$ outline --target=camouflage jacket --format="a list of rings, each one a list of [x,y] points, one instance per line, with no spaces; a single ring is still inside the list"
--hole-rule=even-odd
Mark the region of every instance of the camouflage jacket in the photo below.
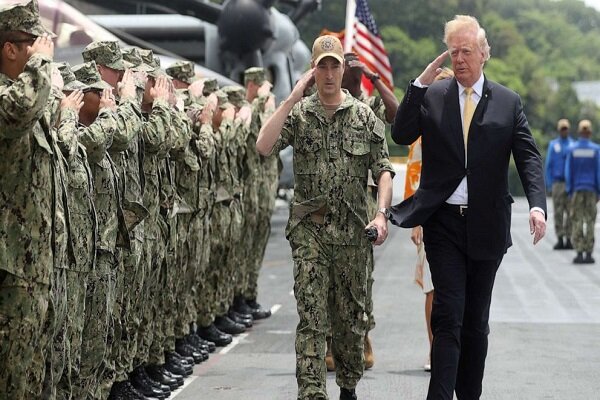
[[[192,142],[193,146],[196,147],[198,155],[201,161],[201,170],[199,171],[198,184],[199,210],[207,210],[213,204],[216,198],[216,183],[214,175],[217,168],[217,154],[212,125],[208,124],[196,124],[194,127],[194,138]]]
[[[60,111],[60,122],[57,128],[58,143],[67,161],[67,196],[69,207],[69,242],[73,249],[73,256],[70,260],[70,270],[81,272],[89,272],[94,268],[97,234],[97,220],[95,207],[93,201],[93,178],[88,162],[85,147],[78,143],[78,117],[74,110],[69,109]]]
[[[98,250],[114,253],[116,250],[119,233],[124,227],[120,198],[118,174],[115,166],[107,150],[112,144],[114,135],[118,128],[116,113],[108,109],[102,109],[94,122],[88,127],[80,125],[78,132],[80,144],[85,145],[94,182],[94,203],[96,208],[98,232],[96,246]]]
[[[145,183],[143,197],[143,204],[149,213],[149,218],[156,220],[160,212],[160,194],[161,192],[159,174],[159,158],[164,157],[170,144],[167,133],[170,128],[171,122],[171,115],[168,103],[163,100],[156,100],[153,105],[152,111],[148,114],[143,114],[142,135],[144,146],[144,152],[143,167]]]
[[[382,99],[378,96],[368,96],[362,91],[361,94],[358,98],[358,100],[369,106],[369,107],[382,122],[387,123],[387,120],[385,104]]]
[[[290,144],[294,148],[295,200],[291,206],[290,217],[286,233],[288,237],[297,224],[309,219],[312,213],[323,215],[322,239],[327,243],[342,245],[355,245],[364,242],[364,227],[368,223],[367,206],[367,175],[370,168],[376,178],[384,171],[390,171],[393,175],[393,168],[389,160],[383,122],[377,118],[370,108],[344,91],[346,97],[331,118],[326,115],[317,94],[305,98],[295,105],[285,123],[280,136],[274,148],[275,153]]]
[[[29,281],[49,284],[54,258],[54,213],[53,204],[60,202],[60,195],[57,191],[56,167],[58,161],[47,121],[43,118],[50,91],[50,59],[42,55],[33,55],[26,64],[23,71],[14,81],[0,73],[0,205],[0,269]]]
[[[229,201],[233,199],[234,191],[234,182],[231,171],[231,162],[237,160],[231,159],[229,147],[233,136],[234,122],[231,120],[223,120],[219,128],[215,133],[213,137],[215,142],[215,149],[217,154],[216,169],[214,173],[217,195],[216,202]]]

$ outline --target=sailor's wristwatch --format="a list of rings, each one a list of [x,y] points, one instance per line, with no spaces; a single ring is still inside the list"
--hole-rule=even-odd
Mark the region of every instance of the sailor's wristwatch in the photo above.
[[[390,219],[391,215],[391,213],[389,209],[387,208],[380,208],[376,211],[379,213],[382,213],[388,221]]]

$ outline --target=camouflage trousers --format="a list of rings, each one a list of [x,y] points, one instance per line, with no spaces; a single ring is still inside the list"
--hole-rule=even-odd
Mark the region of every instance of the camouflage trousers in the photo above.
[[[566,190],[566,186],[565,182],[555,182],[552,186],[552,196],[554,212],[554,224],[556,237],[561,238],[569,236],[571,231],[571,220],[569,214],[569,199]]]
[[[336,382],[341,387],[349,389],[355,388],[363,373],[364,363],[363,344],[367,326],[365,307],[367,284],[367,262],[372,249],[366,238],[360,246],[342,246],[323,243],[321,237],[320,226],[305,220],[292,230],[289,237],[294,263],[294,290],[300,322],[296,331],[296,374],[298,386],[298,400],[327,399],[325,354],[326,350],[326,337],[330,322],[333,333],[332,351],[336,366]]]
[[[136,313],[141,317],[141,321],[137,334],[137,348],[134,363],[134,367],[138,367],[149,362],[150,356],[150,349],[154,339],[154,335],[159,323],[156,319],[165,317],[159,315],[158,302],[162,294],[162,289],[160,286],[160,275],[161,267],[165,253],[164,242],[159,224],[159,220],[160,216],[152,218],[145,219],[143,249],[140,268],[143,269],[144,279]]]
[[[204,293],[201,294],[209,304],[207,313],[199,315],[199,325],[203,327],[208,326],[214,322],[215,317],[221,315],[218,310],[222,293],[222,282],[225,280],[223,276],[226,270],[226,266],[229,255],[230,245],[229,240],[225,240],[230,237],[231,213],[229,206],[226,202],[219,202],[214,205],[210,226],[210,265],[206,274]]]
[[[193,297],[195,312],[196,316],[194,321],[200,326],[206,327],[214,321],[214,314],[211,290],[212,285],[209,284],[209,279],[211,260],[211,242],[213,233],[213,210],[215,205],[213,196],[206,194],[205,198],[206,202],[205,214],[203,218],[202,227],[202,241],[199,240],[200,247],[200,259],[194,281],[195,290]]]
[[[49,302],[41,337],[33,358],[30,379],[29,390],[31,397],[40,397],[48,400],[57,398],[57,387],[65,369],[67,346],[66,338],[67,294],[68,290],[67,283],[67,270],[60,268],[54,268],[51,279]]]
[[[117,255],[106,251],[98,251],[96,255],[96,265],[94,270],[89,273],[85,302],[85,314],[81,350],[81,361],[78,375],[71,377],[73,392],[72,399],[101,399],[106,398],[112,382],[107,383],[110,379],[104,376],[105,372],[111,370],[110,350],[114,341],[114,321],[112,315],[115,301],[116,273],[119,261]]]
[[[217,291],[216,316],[221,316],[227,314],[233,302],[234,294],[238,279],[240,279],[239,262],[240,254],[239,254],[242,231],[243,218],[242,205],[240,199],[234,199],[229,206],[230,217],[229,234],[227,242],[228,249],[226,250],[228,255],[219,266],[219,275],[217,287]]]
[[[178,257],[182,272],[182,276],[179,293],[177,297],[177,319],[175,329],[175,337],[180,338],[190,333],[190,325],[198,320],[198,310],[197,303],[202,295],[201,289],[208,260],[210,246],[207,246],[209,226],[206,198],[202,197],[200,209],[193,214],[178,215]]]
[[[71,399],[73,391],[73,381],[80,375],[82,336],[85,323],[86,303],[86,295],[88,288],[89,273],[69,270],[66,273],[66,282],[67,292],[66,307],[67,311],[66,315],[65,346],[65,368],[57,387],[57,399]]]
[[[31,399],[32,395],[26,394],[27,388],[31,382],[28,376],[37,371],[31,371],[33,358],[36,350],[40,349],[40,342],[43,324],[46,319],[50,294],[50,290],[48,285],[25,280],[0,269],[0,398],[14,400]],[[43,370],[37,374],[42,374]]]
[[[244,237],[239,243],[239,255],[238,259],[240,271],[240,276],[236,285],[235,292],[235,297],[244,297],[248,288],[250,280],[254,280],[253,276],[257,269],[255,259],[253,259],[255,253],[254,246],[254,240],[252,240],[258,227],[257,220],[259,207],[258,190],[258,181],[254,178],[246,180],[244,184],[244,189],[243,206],[244,214],[242,232]]]
[[[271,232],[271,218],[275,208],[275,204],[278,181],[277,168],[276,160],[273,165],[269,166],[270,170],[265,175],[258,183],[257,187],[258,193],[258,204],[256,226],[252,249],[249,258],[251,265],[248,269],[248,277],[244,297],[249,300],[256,300],[258,296],[258,280],[263,261],[266,248]]]
[[[175,247],[177,234],[176,229],[176,219],[163,219],[161,222],[163,256],[158,267],[158,279],[155,294],[149,299],[153,303],[154,311],[154,321],[153,326],[154,332],[149,353],[148,364],[161,365],[165,363],[164,351],[174,351],[174,315],[173,311],[175,308],[175,276],[179,274],[178,268],[175,266],[176,256],[176,251]]]
[[[180,277],[179,282],[176,286],[177,292],[175,298],[176,308],[175,333],[175,337],[180,338],[189,333],[189,323],[195,320],[194,311],[189,305],[194,286],[195,272],[196,266],[194,261],[199,259],[198,253],[201,244],[197,240],[202,227],[198,225],[200,220],[195,212],[194,214],[182,214],[177,216],[177,259],[176,263]]]
[[[572,227],[571,237],[574,248],[577,252],[592,252],[594,245],[594,230],[597,213],[597,204],[598,197],[595,192],[585,191],[578,191],[573,194],[570,204],[570,211]]]
[[[125,250],[122,254],[123,273],[122,280],[122,284],[117,286],[121,288],[117,296],[117,300],[120,304],[121,313],[120,317],[121,321],[121,340],[116,342],[113,351],[116,361],[116,381],[122,381],[127,379],[127,373],[133,370],[134,366],[133,364],[137,349],[139,327],[141,323],[142,307],[140,303],[145,277],[145,271],[141,262],[144,244],[143,237],[143,226],[140,224],[135,228],[130,240],[131,246],[131,250]]]

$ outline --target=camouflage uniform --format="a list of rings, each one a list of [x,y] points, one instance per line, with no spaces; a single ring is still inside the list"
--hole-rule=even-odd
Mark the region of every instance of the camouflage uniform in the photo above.
[[[575,250],[580,253],[583,252],[592,253],[595,240],[595,234],[594,229],[597,213],[597,209],[598,193],[591,191],[575,191],[571,197],[570,201],[570,205],[572,232],[571,239]]]
[[[94,183],[93,198],[97,216],[96,259],[95,269],[89,275],[84,328],[82,334],[85,339],[82,346],[80,374],[73,384],[74,398],[95,397],[106,397],[105,374],[114,368],[111,364],[110,352],[114,339],[114,325],[113,310],[115,306],[116,275],[119,262],[119,255],[117,247],[117,236],[124,229],[118,189],[118,176],[115,166],[107,151],[110,147],[119,127],[116,113],[108,109],[102,109],[93,123],[89,127],[79,126],[79,142],[86,148]],[[73,67],[73,71],[78,80],[98,91],[111,87],[102,81],[93,61]]]
[[[372,290],[374,282],[373,274],[374,270],[374,259],[371,255],[367,265],[367,296],[366,309],[369,322],[368,325],[368,331],[375,329],[375,321],[373,313],[373,305]],[[381,121],[385,123],[387,119],[385,104],[381,98],[377,96],[368,96],[363,91],[358,99],[358,100],[369,106],[369,107]],[[368,193],[367,202],[368,217],[370,221],[376,217],[378,207],[377,198],[377,187],[373,181],[371,174],[369,171]]]
[[[208,266],[212,265],[211,245],[213,232],[213,211],[217,197],[216,192],[216,179],[218,150],[214,135],[212,126],[197,124],[194,129],[198,136],[196,144],[200,158],[204,161],[199,174],[199,210],[199,214],[204,214],[202,218],[202,234],[198,239],[200,256],[198,260],[196,276],[194,280],[195,285],[194,304],[196,315],[194,320],[200,326],[205,327],[211,325],[215,318],[214,301],[216,288],[209,280],[213,270]]]
[[[56,360],[48,371],[44,398],[52,398],[56,396],[61,399],[70,398],[72,391],[72,376],[79,376],[82,336],[84,323],[85,303],[88,275],[92,268],[95,249],[95,237],[96,225],[95,210],[91,199],[92,179],[85,150],[78,142],[77,126],[78,116],[73,109],[57,110],[64,95],[60,92],[53,94],[55,107],[51,124],[53,127],[60,111],[60,122],[56,130],[58,145],[67,161],[66,175],[67,196],[69,207],[68,217],[69,265],[65,272],[65,283],[64,298],[60,299],[66,314],[59,335],[54,336],[54,341],[47,352]],[[63,76],[65,92],[87,89],[87,86],[76,80],[67,62],[56,65]]]
[[[145,271],[145,278],[139,303],[140,308],[137,312],[143,317],[138,332],[138,346],[134,363],[136,367],[148,362],[150,358],[150,348],[154,339],[154,335],[164,315],[160,315],[157,302],[162,294],[160,275],[161,266],[166,252],[163,236],[164,221],[160,214],[161,194],[161,182],[159,176],[159,164],[163,162],[170,145],[168,134],[172,123],[171,118],[170,108],[167,102],[161,99],[155,99],[150,114],[144,114],[144,122],[142,128],[142,135],[144,142],[144,151],[143,168],[145,181],[143,203],[149,214],[144,226],[144,249],[142,253],[142,267]],[[159,363],[161,358],[151,360]]]
[[[361,378],[364,364],[363,341],[367,326],[365,307],[367,280],[367,262],[373,249],[363,233],[368,220],[366,199],[367,175],[370,168],[376,178],[384,171],[394,172],[388,156],[384,125],[371,110],[344,90],[345,98],[332,117],[327,117],[316,94],[304,99],[295,106],[285,123],[280,137],[274,148],[274,153],[291,144],[294,148],[295,199],[291,206],[290,217],[285,233],[291,245],[294,262],[294,289],[300,321],[297,328],[296,340],[298,399],[326,399],[325,337],[329,318],[333,329],[333,353],[336,364],[336,381],[341,388],[353,389]]]
[[[275,208],[275,203],[277,191],[279,174],[278,163],[279,160],[278,153],[274,153],[267,157],[259,156],[259,170],[260,176],[257,189],[258,195],[258,206],[256,232],[254,246],[254,253],[251,259],[254,265],[250,270],[247,288],[245,292],[245,299],[250,300],[256,300],[258,293],[258,279],[266,248],[271,232],[271,218]],[[265,109],[265,104],[269,97],[259,97],[253,101],[253,115],[256,114],[258,121],[258,131],[270,114]]]
[[[211,304],[210,309],[214,316],[221,316],[227,313],[227,309],[223,310],[223,300],[227,295],[226,283],[230,280],[230,276],[225,276],[227,272],[227,264],[230,253],[231,245],[230,240],[222,240],[231,236],[231,229],[233,196],[231,192],[232,184],[228,150],[230,135],[229,131],[233,128],[233,121],[224,121],[215,133],[213,137],[215,145],[216,159],[216,169],[214,173],[216,197],[210,222],[210,239],[211,243],[210,254],[210,266],[206,278],[206,294],[212,297],[208,300]],[[223,107],[222,99],[221,97],[218,103]],[[208,326],[203,324],[200,326]]]
[[[44,371],[45,344],[42,326],[47,319],[49,303],[58,291],[49,292],[49,286],[54,279],[53,264],[64,255],[66,239],[66,210],[63,203],[64,177],[55,135],[50,132],[48,119],[44,115],[50,91],[50,57],[34,53],[26,63],[23,70],[14,80],[0,73],[0,169],[0,300],[0,393],[10,399],[30,398],[26,391],[32,392],[32,383],[38,390]],[[31,1],[26,4],[3,6],[0,11],[0,32],[19,31],[38,37],[48,32],[40,22],[37,2]]]

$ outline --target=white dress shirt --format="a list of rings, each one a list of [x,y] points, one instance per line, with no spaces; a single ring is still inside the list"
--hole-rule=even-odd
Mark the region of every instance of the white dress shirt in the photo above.
[[[465,175],[455,190],[446,201],[446,203],[456,205],[468,205],[468,193],[467,176]],[[475,108],[476,108],[482,96],[484,80],[484,76],[482,73],[480,77],[472,87],[473,89],[471,96]],[[464,107],[467,95],[465,91],[465,87],[457,81],[461,119],[461,123],[463,122],[464,112]],[[416,87],[424,88],[429,85],[423,85],[417,78],[413,83]],[[538,211],[545,215],[544,210],[538,207],[533,207],[529,212]],[[465,169],[467,165],[467,150],[465,146]]]

